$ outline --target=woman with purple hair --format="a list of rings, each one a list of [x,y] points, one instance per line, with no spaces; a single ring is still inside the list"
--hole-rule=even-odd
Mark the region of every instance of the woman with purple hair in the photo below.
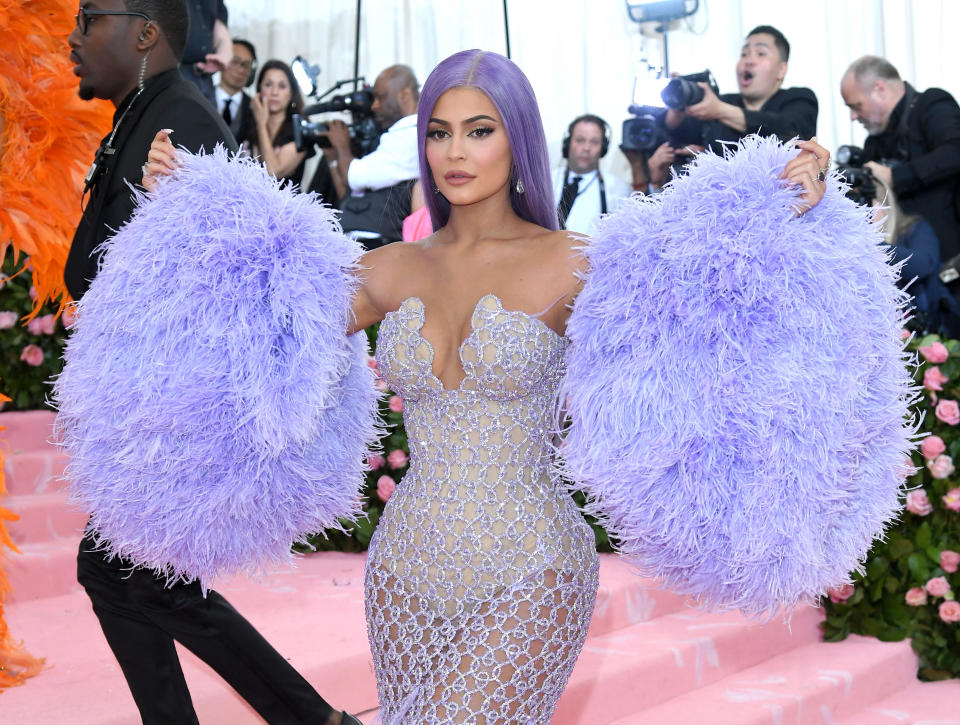
[[[384,723],[548,723],[584,643],[598,586],[594,537],[557,473],[553,436],[558,398],[567,400],[574,422],[563,451],[566,464],[625,552],[641,556],[667,583],[717,604],[764,610],[842,580],[875,534],[834,492],[795,496],[810,509],[828,499],[843,517],[815,514],[810,532],[760,506],[777,506],[793,517],[788,486],[813,486],[790,472],[791,461],[824,448],[819,438],[803,447],[795,420],[821,408],[800,398],[812,383],[798,374],[788,390],[740,389],[733,374],[756,349],[783,375],[793,374],[782,363],[804,347],[763,349],[780,342],[784,318],[826,329],[826,315],[802,307],[829,295],[805,287],[772,302],[748,285],[760,279],[773,291],[798,279],[781,247],[787,243],[807,267],[806,249],[819,250],[809,276],[831,290],[852,288],[833,230],[867,239],[849,255],[859,261],[871,243],[865,218],[841,217],[842,194],[836,188],[823,204],[828,152],[814,142],[755,142],[727,159],[704,157],[686,179],[655,202],[640,201],[608,221],[591,246],[557,228],[543,127],[532,88],[516,64],[494,53],[470,49],[440,62],[422,86],[418,120],[422,182],[435,233],[421,242],[388,245],[365,254],[352,274],[351,309],[330,316],[329,329],[351,314],[351,334],[380,321],[377,357],[381,376],[404,398],[404,418],[411,451],[410,470],[389,500],[370,545],[365,584],[368,627]],[[305,337],[323,315],[307,309],[308,326],[297,328],[298,309],[314,303],[301,284],[289,296],[295,303],[263,323],[283,325],[283,344],[274,343],[266,360],[296,354],[299,366],[325,353]],[[188,160],[182,182],[157,182],[175,166],[175,149],[162,133],[152,146],[145,181],[159,198],[143,207],[144,219],[159,202],[177,210],[169,187],[201,182],[203,159]],[[701,338],[684,371],[714,370],[691,389],[657,374],[686,325],[699,325]],[[309,260],[298,252],[296,263],[271,265],[263,273],[266,300],[275,307],[279,284],[289,277],[320,284]],[[823,526],[842,538],[850,521],[869,531],[815,572],[803,554],[824,555]],[[877,251],[878,287],[863,286],[856,304],[865,308],[891,274]],[[805,405],[781,428],[768,408],[796,400]],[[878,327],[851,311],[851,325],[886,341],[888,314]],[[836,473],[856,491],[866,488],[848,455]],[[755,536],[729,526],[745,516],[770,525]],[[277,216],[276,226],[291,225],[283,248],[296,247],[306,231]],[[214,238],[252,247],[234,225]],[[693,389],[711,420],[702,420],[696,404],[674,405]],[[781,468],[765,470],[762,487],[749,478],[759,460]],[[776,574],[796,569],[806,576],[800,584]],[[874,450],[861,442],[844,440],[859,456]],[[659,505],[676,492],[682,498],[668,511]],[[261,278],[239,267],[244,285]],[[676,450],[665,451],[663,435],[675,437]],[[870,424],[857,434],[874,435],[881,424]],[[903,409],[888,414],[903,429]],[[175,274],[192,274],[178,257]],[[82,313],[80,319],[91,327],[96,313]],[[723,418],[721,402],[740,418]],[[816,482],[828,467],[818,457]],[[827,283],[836,268],[844,284]],[[838,408],[865,411],[843,399]],[[888,468],[891,455],[871,457]],[[274,511],[277,528],[289,514]],[[112,274],[109,260],[98,280]],[[290,218],[289,202],[276,205]]]

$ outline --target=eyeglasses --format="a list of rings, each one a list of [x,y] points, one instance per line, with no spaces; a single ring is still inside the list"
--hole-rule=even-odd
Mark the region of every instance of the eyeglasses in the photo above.
[[[255,61],[251,60],[241,60],[235,57],[229,61],[229,65],[248,71],[252,69],[254,65]]]
[[[76,16],[76,26],[85,36],[89,27],[90,19],[97,16],[108,16],[112,15],[119,16],[133,16],[140,17],[148,21],[152,19],[144,13],[132,11],[120,11],[92,10],[80,8]]]

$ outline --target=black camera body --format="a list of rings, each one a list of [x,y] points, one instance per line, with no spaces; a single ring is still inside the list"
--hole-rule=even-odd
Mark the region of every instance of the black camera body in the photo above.
[[[708,68],[702,72],[685,75],[671,79],[661,91],[661,97],[664,103],[668,108],[676,110],[683,110],[704,100],[705,92],[697,83],[706,83],[715,94],[719,96],[719,90],[716,80]]]
[[[656,150],[660,145],[670,140],[662,121],[662,117],[665,113],[664,109],[651,106],[630,105],[628,111],[635,117],[623,120],[621,137],[622,141],[620,148],[624,151],[636,151],[649,154]]]
[[[373,96],[372,91],[366,87],[352,93],[334,96],[326,101],[305,107],[302,114],[294,114],[292,118],[294,143],[297,150],[302,151],[313,146],[327,149],[330,145],[329,139],[324,135],[329,129],[329,125],[323,121],[313,122],[308,120],[308,116],[320,113],[341,112],[350,112],[353,122],[348,125],[351,141],[351,147],[355,157],[361,157],[373,151],[378,145],[382,131],[372,113]]]
[[[877,182],[871,171],[863,166],[867,160],[862,148],[851,145],[843,145],[837,148],[836,159],[840,175],[844,182],[850,186],[845,195],[858,204],[871,205],[877,194]],[[894,159],[881,159],[878,163],[893,168],[901,162]]]

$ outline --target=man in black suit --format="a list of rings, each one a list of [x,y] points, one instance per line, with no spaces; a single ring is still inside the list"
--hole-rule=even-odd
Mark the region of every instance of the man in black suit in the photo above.
[[[238,38],[233,40],[233,57],[221,75],[219,84],[216,90],[217,109],[237,141],[242,144],[244,140],[255,140],[255,124],[250,108],[250,96],[244,92],[244,88],[251,86],[256,78],[257,64],[255,47],[248,41]]]
[[[84,189],[84,213],[74,236],[65,271],[66,286],[74,299],[81,299],[98,271],[98,246],[133,214],[134,203],[129,185],[140,182],[150,143],[160,129],[176,127],[175,142],[192,152],[211,150],[218,143],[237,148],[229,130],[195,86],[184,80],[177,69],[187,34],[187,10],[183,0],[99,0],[81,5],[69,43],[81,99],[108,98],[116,108],[113,129],[100,145]],[[270,723],[347,723],[356,721],[333,710],[262,636],[214,590],[204,595],[197,581],[165,586],[165,579],[118,557],[110,559],[85,535],[78,554],[78,581],[85,587],[106,638],[121,667],[144,723],[198,723],[174,645],[178,640],[214,668]]]
[[[663,119],[675,148],[707,146],[722,154],[723,142],[735,142],[747,135],[776,136],[785,141],[795,137],[807,140],[815,136],[819,102],[812,90],[803,87],[783,88],[783,82],[787,72],[790,46],[783,34],[771,26],[758,26],[749,33],[742,48],[736,71],[740,93],[716,95],[705,82],[699,84],[704,90],[704,99],[682,110],[668,109]]]
[[[939,88],[930,88],[920,92],[902,80],[896,68],[888,60],[875,56],[864,56],[855,61],[844,74],[841,84],[841,93],[853,120],[859,121],[869,134],[864,145],[865,167],[892,189],[904,211],[924,217],[934,229],[940,242],[941,256],[944,261],[960,253],[960,106],[951,94]]]

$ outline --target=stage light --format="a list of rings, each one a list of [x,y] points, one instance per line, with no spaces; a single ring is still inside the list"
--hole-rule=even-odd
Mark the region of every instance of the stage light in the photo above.
[[[667,22],[689,16],[697,11],[699,4],[699,0],[626,0],[627,9],[630,19],[637,23],[654,22]]]

